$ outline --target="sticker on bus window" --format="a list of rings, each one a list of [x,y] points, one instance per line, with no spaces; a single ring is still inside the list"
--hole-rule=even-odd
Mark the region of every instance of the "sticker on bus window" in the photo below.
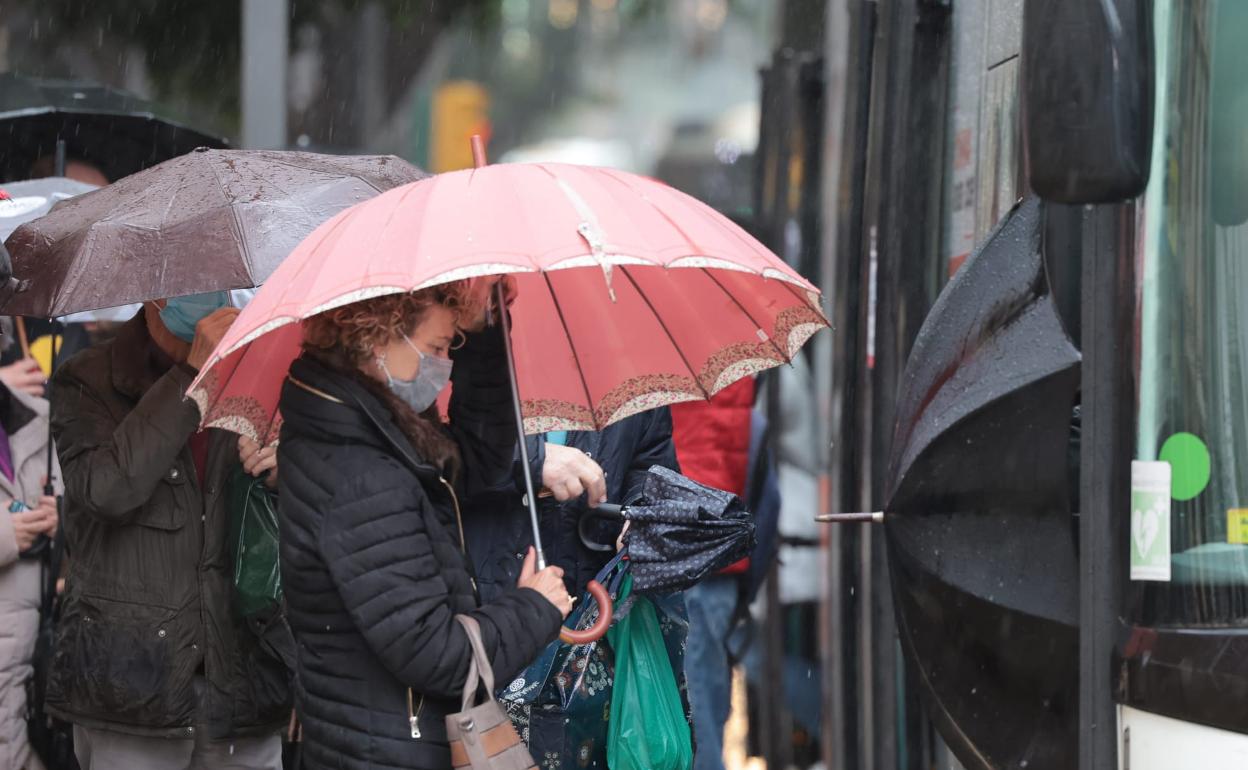
[[[1170,513],[1171,509],[1171,466],[1168,462],[1133,461],[1131,468],[1131,518],[1130,579],[1141,581],[1171,581]]]
[[[1248,508],[1236,508],[1227,510],[1227,542],[1231,544],[1248,544]]]

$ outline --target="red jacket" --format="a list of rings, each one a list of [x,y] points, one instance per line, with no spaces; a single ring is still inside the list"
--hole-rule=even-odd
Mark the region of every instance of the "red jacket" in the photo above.
[[[709,401],[694,401],[675,404],[670,407],[673,424],[673,439],[681,472],[694,481],[744,497],[748,473],[751,417],[755,393],[754,378],[747,377],[723,389]],[[748,557],[724,569],[724,573],[743,573],[749,564]]]

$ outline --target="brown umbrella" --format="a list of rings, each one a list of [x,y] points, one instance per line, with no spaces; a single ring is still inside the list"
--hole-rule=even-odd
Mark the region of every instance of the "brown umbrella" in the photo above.
[[[391,188],[424,178],[428,174],[395,156],[338,156],[282,151],[240,151],[199,149],[59,204],[48,215],[20,226],[5,242],[12,256],[14,277],[24,284],[3,309],[6,314],[49,317],[161,298],[260,285],[305,236],[339,211]]]

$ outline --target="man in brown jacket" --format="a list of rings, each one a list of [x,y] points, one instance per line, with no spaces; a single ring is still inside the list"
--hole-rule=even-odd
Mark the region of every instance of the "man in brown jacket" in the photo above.
[[[164,301],[150,303],[111,340],[83,351],[61,367],[52,383],[53,427],[65,478],[65,527],[70,566],[49,683],[48,711],[75,724],[75,748],[82,768],[281,768],[280,730],[291,714],[290,672],[283,661],[293,659],[293,644],[283,617],[245,624],[231,609],[232,563],[226,548],[229,518],[223,493],[227,475],[241,458],[256,474],[273,467],[275,453],[222,431],[198,431],[198,408],[183,396],[193,377],[236,316],[236,308],[209,309],[187,297],[177,318]]]

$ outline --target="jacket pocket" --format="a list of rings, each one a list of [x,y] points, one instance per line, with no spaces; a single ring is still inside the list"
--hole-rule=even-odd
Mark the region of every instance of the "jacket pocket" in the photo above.
[[[184,526],[189,513],[194,491],[188,483],[186,474],[178,465],[174,465],[165,474],[150,500],[146,503],[133,520],[133,524],[164,531],[177,531]]]
[[[194,719],[193,660],[178,649],[185,634],[179,632],[179,612],[167,608],[81,595],[68,606],[63,617],[52,666],[52,699],[72,714],[110,722],[156,728],[189,725]]]

